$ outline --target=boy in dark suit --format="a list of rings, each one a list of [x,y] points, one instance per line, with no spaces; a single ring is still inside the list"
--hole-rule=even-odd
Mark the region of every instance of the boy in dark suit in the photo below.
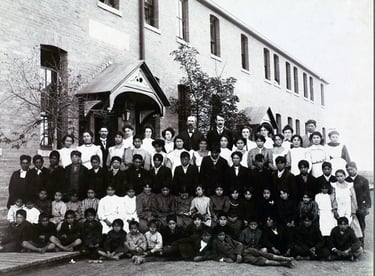
[[[315,195],[320,192],[319,187],[319,186],[315,177],[313,176],[308,172],[309,168],[309,164],[306,160],[302,160],[298,162],[298,167],[301,173],[296,176],[295,177],[296,181],[297,193],[297,199],[296,197],[297,202],[301,201],[303,196],[304,191],[311,191],[315,197]]]
[[[242,157],[242,153],[238,151],[231,153],[231,156],[233,164],[232,167],[226,169],[225,176],[225,192],[228,194],[230,188],[232,187],[236,187],[241,191],[239,192],[243,192],[244,187],[248,184],[249,180],[249,172],[247,168],[241,165]]]
[[[185,186],[188,190],[190,194],[193,194],[195,185],[197,185],[199,180],[199,176],[197,167],[195,165],[191,165],[190,162],[190,154],[187,152],[182,152],[180,156],[181,164],[181,165],[176,167],[174,173],[173,182],[173,186],[172,191],[174,194],[178,194],[179,188],[180,187]]]
[[[285,169],[286,165],[286,158],[283,156],[278,156],[275,161],[276,163],[277,171],[274,173],[273,178],[273,184],[272,191],[271,191],[274,196],[280,195],[280,191],[285,189],[289,191],[290,197],[290,198],[295,200],[297,195],[297,192],[294,175],[287,170]]]
[[[48,169],[43,166],[44,162],[43,156],[39,155],[35,155],[33,158],[33,162],[34,168],[28,171],[26,175],[26,184],[27,182],[26,191],[27,189],[26,199],[35,200],[36,197],[38,193],[41,188],[45,188],[47,187],[48,179],[49,174]]]
[[[149,172],[150,176],[150,180],[153,188],[153,192],[156,194],[161,192],[161,189],[164,184],[170,184],[172,181],[172,174],[171,169],[162,165],[164,160],[163,156],[161,154],[158,153],[154,154],[153,159],[154,166]]]
[[[80,200],[84,199],[87,191],[87,175],[88,169],[81,164],[81,152],[75,150],[71,152],[71,156],[72,164],[65,168],[65,186],[63,194],[63,201],[66,202],[69,200],[68,196],[69,192],[74,191],[72,190],[78,191],[79,198]]]

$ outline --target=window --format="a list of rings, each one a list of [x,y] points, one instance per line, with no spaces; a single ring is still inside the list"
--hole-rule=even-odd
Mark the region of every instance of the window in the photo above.
[[[189,29],[188,10],[188,0],[177,0],[178,2],[178,12],[177,16],[178,28],[177,36],[185,41],[189,42]]]
[[[325,105],[324,90],[324,85],[322,84],[320,85],[321,95],[321,105],[324,106]]]
[[[101,2],[115,9],[119,10],[119,0],[98,0]]]
[[[270,80],[271,80],[270,62],[270,53],[268,49],[264,48],[264,63],[265,75],[265,79]]]
[[[291,90],[291,68],[289,63],[287,61],[286,64],[286,88],[289,90]]]
[[[304,97],[307,98],[308,98],[308,90],[307,77],[306,73],[303,73],[303,81]]]
[[[186,128],[186,122],[187,118],[190,114],[188,107],[190,102],[189,93],[188,87],[183,85],[178,85],[178,95],[179,109],[180,109],[178,113],[178,126],[180,131],[181,131]]]
[[[210,29],[211,47],[211,54],[220,57],[220,34],[219,19],[212,15],[210,15]]]
[[[275,54],[273,55],[274,59],[274,79],[277,84],[280,84],[280,80],[279,63],[279,59],[278,55]]]
[[[300,135],[300,120],[296,119],[295,124],[295,128],[296,134]]]
[[[282,122],[281,121],[281,116],[280,114],[276,114],[277,131],[279,133],[281,133]]]
[[[293,69],[294,79],[294,91],[297,95],[299,92],[298,77],[298,70],[295,66]]]
[[[313,82],[313,78],[311,77],[309,77],[310,93],[310,100],[313,101],[314,101],[314,93]]]
[[[290,117],[287,118],[288,124],[291,128],[293,128],[293,119]]]
[[[41,148],[48,149],[53,145],[51,144],[58,141],[53,141],[54,135],[54,129],[59,129],[59,127],[52,124],[56,121],[61,122],[62,118],[55,111],[61,108],[61,97],[59,97],[64,84],[63,80],[67,73],[67,56],[66,52],[56,47],[48,45],[41,45],[40,50],[40,74],[41,96],[41,111],[40,144]],[[62,133],[57,133],[57,138],[59,139]]]
[[[249,64],[248,47],[248,39],[245,35],[241,34],[241,56],[242,68],[246,70],[249,70]]]
[[[158,0],[145,0],[144,5],[145,17],[145,23],[156,28],[159,28],[158,8]]]

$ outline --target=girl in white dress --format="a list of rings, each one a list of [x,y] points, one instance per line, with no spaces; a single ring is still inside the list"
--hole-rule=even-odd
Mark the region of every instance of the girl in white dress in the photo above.
[[[335,190],[336,199],[337,203],[337,212],[339,217],[345,217],[347,218],[357,237],[358,238],[362,237],[362,233],[356,216],[356,212],[358,207],[356,198],[356,194],[353,185],[353,183],[345,182],[346,174],[344,170],[338,169],[335,174],[337,181],[330,184]]]
[[[332,164],[332,171],[335,172],[339,169],[345,170],[345,169],[347,162],[350,162],[350,159],[348,151],[345,145],[339,142],[339,132],[335,131],[330,131],[328,135],[330,142],[325,145],[325,148],[329,156],[330,160],[329,162]]]
[[[282,156],[286,158],[286,167],[290,167],[291,162],[291,158],[290,154],[289,149],[283,147],[282,144],[284,139],[283,135],[279,134],[276,134],[274,137],[274,145],[272,150],[273,154],[273,163],[276,164],[276,159],[278,156]]]
[[[115,195],[115,188],[109,185],[108,186],[106,191],[107,195],[101,199],[100,199],[98,207],[97,215],[99,220],[102,225],[102,233],[107,234],[111,229],[112,223],[115,219],[122,218],[124,213],[123,208],[123,199]]]
[[[100,159],[100,163],[101,167],[103,165],[103,161],[101,147],[98,145],[94,145],[93,142],[93,133],[90,131],[84,131],[83,134],[83,144],[76,149],[81,152],[82,156],[81,157],[82,166],[83,164],[86,168],[91,169],[92,167],[91,160],[91,156],[96,155],[98,155]]]
[[[198,169],[199,172],[202,161],[203,157],[208,156],[210,153],[211,152],[207,150],[207,140],[205,139],[201,139],[199,142],[199,150],[195,151],[193,151],[192,156],[192,163],[196,165]]]
[[[76,149],[71,146],[74,144],[74,139],[72,135],[65,135],[62,139],[63,147],[60,149],[58,151],[60,155],[60,162],[62,167],[64,168],[71,164],[71,157],[70,155],[73,150],[75,150]]]
[[[175,133],[174,129],[170,127],[169,127],[162,131],[162,137],[163,137],[165,142],[165,146],[164,147],[167,154],[174,150],[174,142],[173,140]]]
[[[311,162],[308,161],[306,157],[306,148],[302,147],[302,137],[299,135],[293,135],[292,138],[292,146],[290,151],[291,167],[291,173],[297,176],[300,172],[298,167],[298,163],[302,160],[305,160],[309,162],[309,172],[311,169]]]
[[[323,144],[322,134],[319,132],[313,132],[310,137],[312,144],[311,146],[307,148],[306,155],[306,160],[310,162],[312,165],[311,173],[314,177],[318,177],[322,175],[322,166],[323,162],[328,161],[329,161],[329,157],[327,153]]]
[[[136,210],[136,200],[135,191],[134,187],[130,186],[129,185],[127,192],[127,196],[126,194],[123,198],[123,205],[124,203],[123,209],[123,213],[124,229],[128,234],[129,230],[129,221],[134,220],[138,222],[139,222],[138,216]]]
[[[337,204],[335,196],[335,191],[329,183],[323,183],[321,189],[321,193],[318,193],[315,197],[315,201],[318,205],[319,211],[319,226],[323,237],[329,237],[332,229],[337,225],[336,219],[339,217],[337,211]]]
[[[227,162],[229,167],[231,167],[233,163],[231,157],[232,151],[228,148],[229,140],[227,136],[223,135],[220,139],[220,156],[226,160]]]

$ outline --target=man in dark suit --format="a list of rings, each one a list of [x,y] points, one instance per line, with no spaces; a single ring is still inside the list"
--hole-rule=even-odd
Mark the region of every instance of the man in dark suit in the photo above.
[[[48,169],[43,166],[44,162],[43,156],[39,155],[35,155],[32,160],[34,167],[34,168],[29,170],[26,175],[26,191],[27,189],[26,199],[31,200],[31,201],[35,200],[40,189],[42,188],[46,189],[47,187],[49,173]]]
[[[199,178],[200,182],[204,186],[207,195],[213,195],[215,190],[216,184],[218,182],[223,183],[226,169],[228,168],[228,164],[226,160],[220,156],[220,146],[214,145],[211,149],[211,155],[209,156],[203,157],[200,170]]]
[[[332,164],[329,162],[323,162],[322,166],[322,170],[323,174],[320,176],[316,178],[316,182],[317,188],[318,193],[319,193],[323,184],[325,184],[332,185],[329,183],[337,182],[336,176],[332,175]]]
[[[232,166],[227,168],[225,172],[225,179],[224,183],[225,183],[224,191],[228,194],[229,190],[232,188],[240,189],[238,190],[242,193],[244,188],[249,184],[249,170],[245,167],[241,165],[242,156],[241,152],[236,151],[231,154],[231,156],[233,164]]]
[[[356,214],[360,224],[361,229],[364,237],[360,239],[363,246],[366,223],[365,222],[365,217],[369,214],[369,210],[371,207],[371,200],[369,186],[369,182],[364,176],[358,175],[357,170],[357,166],[355,162],[347,162],[346,169],[349,175],[347,179],[348,182],[353,182],[354,190],[355,190],[358,207]]]
[[[286,191],[285,190],[289,191],[290,197],[290,199],[295,200],[297,196],[297,192],[295,180],[295,176],[287,170],[285,169],[286,165],[286,158],[283,156],[278,156],[275,161],[276,163],[277,171],[274,173],[273,178],[273,184],[272,188],[271,195],[274,199],[278,199],[280,196],[280,191],[282,190]]]
[[[149,172],[150,176],[151,186],[153,187],[153,191],[156,195],[157,194],[161,192],[161,188],[166,184],[169,185],[172,181],[172,174],[171,169],[162,165],[163,163],[163,155],[159,153],[155,153],[157,154],[154,154],[153,159],[154,165]]]
[[[210,151],[214,144],[215,145],[219,145],[221,137],[225,135],[228,139],[228,147],[231,151],[233,144],[233,135],[231,131],[224,126],[225,124],[225,120],[223,116],[221,115],[217,115],[215,120],[216,126],[217,127],[213,129],[208,132],[207,135],[208,149],[209,147]]]
[[[310,192],[315,196],[316,194],[320,192],[320,187],[317,182],[317,179],[308,172],[309,170],[309,165],[308,161],[304,160],[300,160],[298,164],[299,169],[301,173],[295,176],[297,189],[297,202],[303,201],[302,200],[303,196],[305,192],[309,191]]]
[[[184,141],[184,145],[187,150],[191,150],[191,149],[195,150],[195,151],[199,149],[199,144],[200,140],[204,139],[204,135],[196,128],[197,126],[197,120],[195,116],[189,116],[187,119],[187,129],[178,134],[182,137]]]
[[[180,157],[181,161],[181,165],[176,167],[174,173],[172,189],[172,191],[176,196],[181,187],[186,187],[189,192],[189,194],[194,194],[194,187],[198,184],[199,178],[198,170],[196,166],[194,165],[189,164],[190,162],[190,156],[188,152],[182,152]]]
[[[11,177],[9,185],[9,196],[7,204],[7,208],[9,209],[11,205],[13,205],[18,198],[22,198],[25,202],[26,200],[26,175],[29,170],[29,169],[31,162],[31,157],[27,155],[21,155],[20,157],[20,161],[21,169],[14,171]]]
[[[81,164],[81,152],[74,149],[71,153],[72,164],[65,168],[65,186],[62,192],[63,194],[63,199],[65,202],[69,200],[68,196],[70,192],[75,191],[78,193],[80,201],[86,197],[88,185],[87,187],[87,181],[88,169]]]
[[[99,140],[97,140],[95,144],[100,146],[101,148],[103,159],[103,168],[106,168],[106,164],[108,156],[108,151],[109,147],[113,146],[115,144],[110,141],[109,142],[108,136],[109,132],[107,127],[103,126],[104,127],[101,127],[98,133],[99,133]]]

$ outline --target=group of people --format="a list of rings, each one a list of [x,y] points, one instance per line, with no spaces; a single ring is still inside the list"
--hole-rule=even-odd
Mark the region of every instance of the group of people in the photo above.
[[[34,251],[43,253],[54,250],[70,251],[79,250],[88,256],[91,262],[129,257],[137,264],[147,261],[164,260],[215,260],[229,262],[242,262],[258,265],[280,265],[292,267],[296,259],[330,260],[339,259],[357,260],[362,253],[364,245],[365,218],[371,206],[368,180],[357,173],[356,163],[350,160],[347,148],[339,140],[339,134],[336,130],[328,133],[330,142],[325,145],[321,133],[315,130],[317,122],[310,120],[306,124],[307,136],[301,137],[289,126],[284,127],[281,134],[275,134],[268,123],[260,124],[253,141],[251,127],[243,127],[238,136],[225,127],[225,118],[219,114],[215,119],[216,127],[204,135],[197,129],[195,116],[188,117],[186,130],[176,135],[172,127],[162,131],[162,139],[154,139],[152,127],[145,127],[142,136],[134,135],[134,129],[128,125],[114,134],[114,141],[109,141],[107,127],[100,128],[98,142],[94,144],[92,131],[83,131],[81,147],[73,148],[74,138],[67,134],[63,139],[63,147],[49,154],[49,168],[43,167],[44,159],[40,155],[20,157],[21,169],[14,172],[9,185],[8,215],[9,229],[0,245],[1,251]]]

